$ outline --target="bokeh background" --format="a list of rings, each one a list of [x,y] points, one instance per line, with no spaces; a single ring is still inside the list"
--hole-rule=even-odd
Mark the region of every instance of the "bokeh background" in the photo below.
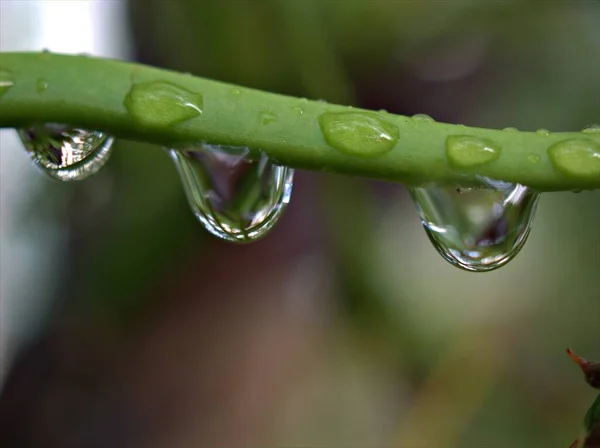
[[[159,147],[120,141],[108,165],[95,177],[75,185],[52,182],[31,168],[13,130],[1,130],[0,333],[0,447],[114,448],[308,446],[361,448],[480,447],[567,447],[577,435],[594,394],[564,354],[566,346],[589,358],[600,358],[600,192],[544,194],[529,241],[516,259],[498,271],[482,274],[465,273],[447,264],[433,249],[420,225],[413,203],[401,185],[297,171],[291,205],[270,237],[242,248],[212,239],[190,213],[171,160]],[[31,1],[1,0],[0,5],[1,50],[49,50],[128,59],[267,90],[405,114],[426,113],[441,121],[498,128],[577,130],[600,121],[600,1],[572,1],[228,0]]]

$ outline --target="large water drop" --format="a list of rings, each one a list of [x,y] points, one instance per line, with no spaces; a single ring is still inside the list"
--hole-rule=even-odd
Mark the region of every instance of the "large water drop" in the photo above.
[[[487,187],[464,189],[433,185],[409,189],[416,205],[423,225],[436,250],[450,263],[465,270],[477,272],[485,272],[501,267],[515,257],[524,244],[530,231],[539,197],[539,193],[534,193],[524,186],[485,179],[481,180]]]
[[[167,82],[156,81],[133,84],[124,101],[124,105],[134,121],[140,125],[150,127],[169,127],[201,115],[203,106],[203,98],[201,94],[190,91],[180,86]]]
[[[228,241],[241,243],[253,241],[262,237],[276,224],[290,200],[293,182],[293,169],[276,165],[262,152],[257,160],[248,159],[249,152],[248,148],[239,148],[204,144],[197,147],[184,150],[170,149],[169,153],[179,173],[187,199],[194,214],[209,232],[218,237]]]
[[[346,153],[358,156],[369,157],[378,156],[391,150],[396,144],[399,138],[399,132],[396,126],[374,113],[358,112],[327,112],[318,117],[322,133],[329,146]]]
[[[564,174],[570,177],[589,180],[600,179],[600,144],[590,139],[567,139],[559,142],[551,146],[548,150],[549,157],[553,165]]]
[[[19,135],[34,165],[50,177],[62,181],[74,181],[84,179],[94,174],[104,166],[110,155],[114,139],[105,133],[97,131],[90,131],[59,124],[45,124],[17,130]]]

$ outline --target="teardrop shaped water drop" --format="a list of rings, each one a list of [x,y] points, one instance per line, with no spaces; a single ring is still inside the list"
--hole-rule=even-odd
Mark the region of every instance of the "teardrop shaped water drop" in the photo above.
[[[522,185],[482,179],[486,187],[466,190],[453,187],[432,185],[409,189],[427,234],[437,251],[450,263],[465,270],[477,272],[485,272],[501,267],[515,257],[524,244],[530,231],[538,200],[540,195]]]
[[[555,167],[557,169],[569,177],[590,180],[600,179],[600,144],[590,139],[585,139],[572,139],[564,140],[554,144],[548,149],[548,153],[550,160]]]
[[[94,174],[102,168],[110,156],[114,138],[102,132],[86,130],[59,124],[48,123],[43,125],[33,126],[18,130],[19,135],[34,165],[50,177],[62,181],[74,181],[84,179]]]
[[[435,121],[432,117],[426,114],[416,114],[412,116],[412,118],[413,120],[421,122],[434,123]]]
[[[446,154],[451,165],[462,168],[470,168],[491,162],[497,159],[500,155],[502,148],[500,144],[489,139],[470,135],[449,135],[446,140]]]
[[[253,241],[265,236],[281,216],[290,200],[293,182],[293,169],[276,165],[263,152],[257,160],[248,159],[249,149],[203,144],[193,148],[189,147],[184,150],[169,149],[169,153],[179,173],[187,199],[194,214],[209,232],[222,239],[232,242],[244,243]]]

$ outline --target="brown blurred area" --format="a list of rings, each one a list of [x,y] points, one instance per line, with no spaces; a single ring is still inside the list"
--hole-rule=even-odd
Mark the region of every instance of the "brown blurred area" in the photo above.
[[[64,230],[57,287],[47,292],[52,301],[41,328],[17,353],[0,392],[0,446],[12,448],[162,448],[280,446],[375,447],[448,447],[567,446],[574,439],[593,396],[563,353],[568,345],[591,358],[600,358],[600,209],[598,192],[544,196],[531,238],[522,253],[504,269],[488,274],[463,273],[444,263],[428,243],[409,198],[401,186],[297,171],[291,205],[268,238],[246,246],[228,245],[207,235],[189,212],[173,166],[159,147],[121,141],[109,165],[94,178],[72,187],[47,185],[48,210],[30,206],[26,219],[53,223]],[[576,129],[600,120],[600,7],[598,2],[447,2],[275,0],[253,1],[129,0],[127,20],[136,61],[257,88],[404,114],[426,113],[441,121],[493,127]],[[102,190],[108,198],[93,202]],[[57,213],[56,201],[67,202]]]

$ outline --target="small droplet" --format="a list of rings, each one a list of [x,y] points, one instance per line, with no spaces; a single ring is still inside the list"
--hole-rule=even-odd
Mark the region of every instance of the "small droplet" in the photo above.
[[[397,126],[372,113],[358,112],[325,112],[319,118],[320,127],[326,142],[332,147],[348,154],[367,157],[378,156],[390,151],[396,144],[399,138],[399,132]]]
[[[424,114],[417,114],[412,116],[412,119],[416,121],[423,122],[434,123],[435,121],[431,116]]]
[[[531,192],[528,188],[521,185],[482,179],[487,188],[467,189],[433,185],[411,189],[410,191],[427,234],[437,251],[450,263],[467,271],[484,272],[499,268],[514,258],[523,246],[531,229],[539,194]]]
[[[308,99],[306,98],[301,98],[298,100],[302,103],[308,103]]]
[[[546,129],[542,128],[536,131],[537,134],[541,135],[548,136],[550,135],[550,131]]]
[[[38,78],[36,84],[36,89],[38,93],[42,93],[47,90],[47,89],[49,85],[48,81],[42,78]]]
[[[556,168],[563,173],[571,177],[585,179],[600,179],[600,144],[590,139],[571,139],[561,141],[551,146],[548,150],[548,154],[551,161]]]
[[[201,94],[193,92],[171,83],[160,81],[133,84],[124,101],[124,105],[134,121],[142,126],[153,127],[169,127],[196,117],[202,114],[203,98]]]
[[[541,161],[541,157],[538,155],[534,154],[530,154],[528,157],[528,161],[531,163],[535,164],[539,164]]]
[[[237,96],[241,95],[241,90],[238,88],[234,88],[229,91],[229,94],[233,96]]]
[[[292,109],[292,111],[296,113],[298,115],[302,115],[304,112],[302,108],[298,106],[293,106]]]
[[[39,126],[34,126],[18,130],[19,135],[34,165],[50,177],[62,181],[74,181],[84,179],[94,174],[104,166],[110,155],[114,139],[102,132],[85,130],[58,124],[47,124]]]
[[[268,111],[262,111],[260,114],[260,123],[263,125],[267,125],[276,121],[277,121],[277,116],[275,113]]]
[[[519,132],[518,128],[514,127],[507,127],[503,129],[503,131],[508,132]]]
[[[47,61],[51,59],[52,54],[50,50],[46,48],[45,47],[39,55],[38,58],[43,61]]]
[[[456,167],[468,168],[477,166],[494,161],[500,156],[502,146],[499,144],[489,139],[474,136],[464,135],[449,135],[446,140],[446,154],[449,160],[450,164]]]
[[[600,133],[600,124],[592,124],[587,126],[581,131],[584,133]]]
[[[204,144],[200,146],[187,147],[187,150],[170,149],[169,153],[179,173],[187,199],[195,216],[211,234],[228,241],[242,243],[254,241],[266,235],[279,219],[290,200],[293,183],[293,169],[276,165],[263,152],[257,160],[248,159],[249,150],[245,148],[236,148]]]
[[[14,85],[14,81],[12,72],[6,68],[0,66],[0,98]]]

